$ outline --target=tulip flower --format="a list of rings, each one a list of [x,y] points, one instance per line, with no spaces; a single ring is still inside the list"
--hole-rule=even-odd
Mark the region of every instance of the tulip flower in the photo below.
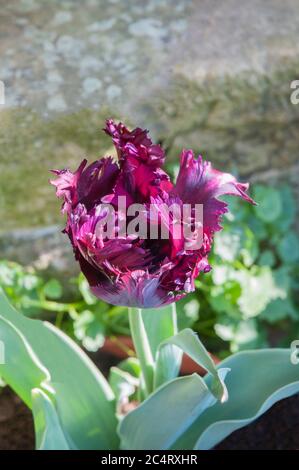
[[[196,159],[192,150],[182,150],[180,168],[176,182],[172,183],[170,177],[163,169],[165,154],[160,145],[153,144],[146,130],[138,128],[131,131],[122,124],[108,119],[104,130],[111,137],[117,153],[117,161],[110,156],[98,160],[88,165],[85,159],[74,173],[69,170],[52,170],[58,177],[51,182],[56,188],[56,194],[63,199],[62,211],[68,216],[65,231],[73,246],[75,256],[95,295],[111,304],[142,308],[159,307],[176,301],[195,289],[194,280],[201,274],[211,270],[208,260],[215,232],[221,230],[221,216],[228,211],[227,203],[219,198],[224,195],[238,196],[251,203],[255,203],[247,194],[248,184],[238,183],[234,176],[216,170],[200,156]],[[181,220],[169,210],[174,204],[181,214],[186,207],[190,207],[188,222]],[[135,224],[131,208],[136,205],[141,208],[138,220],[139,224]],[[142,225],[141,233],[132,233],[126,229],[131,225]],[[195,217],[197,207],[202,207],[202,219],[198,222]],[[201,234],[201,244],[192,243],[196,231]],[[184,228],[193,226],[193,238],[185,234]],[[165,224],[169,230],[169,237],[161,236]],[[115,230],[105,231],[105,226],[109,225],[109,217]],[[113,208],[113,214],[108,213],[107,205]],[[181,232],[175,237],[175,227]],[[153,214],[159,215],[154,221]],[[154,231],[157,236],[150,236]],[[120,209],[119,200],[123,203]]]

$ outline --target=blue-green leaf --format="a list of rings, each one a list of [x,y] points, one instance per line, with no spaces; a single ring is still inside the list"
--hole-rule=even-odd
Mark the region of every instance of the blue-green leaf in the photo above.
[[[257,185],[254,189],[254,199],[259,203],[254,209],[257,216],[263,221],[268,223],[273,222],[278,219],[281,214],[282,210],[282,202],[280,193],[271,187]]]
[[[267,349],[263,350],[256,350],[238,353],[228,358],[219,364],[218,368],[230,367],[231,371],[226,380],[229,398],[227,402],[223,404],[217,403],[202,414],[182,437],[173,445],[173,449],[210,449],[234,431],[250,423],[270,408],[274,403],[299,391],[299,365],[292,364],[289,349]],[[206,376],[205,380],[208,385],[211,378]]]
[[[172,445],[191,425],[203,412],[207,408],[215,403],[215,398],[211,393],[201,377],[196,374],[190,376],[177,378],[161,387],[148,398],[136,409],[128,414],[121,422],[119,428],[119,434],[121,438],[121,446],[123,449],[146,450],[153,449],[158,450],[169,449]]]
[[[55,401],[55,406],[64,433],[68,435],[76,447],[80,449],[100,449],[115,448],[119,445],[116,430],[117,421],[114,410],[114,394],[103,376],[78,346],[64,334],[52,325],[41,321],[28,319],[14,310],[0,290],[0,340],[5,344],[5,364],[0,364],[0,374],[3,378],[25,402],[32,409],[32,400],[31,393],[33,389],[39,388]]]
[[[190,329],[184,329],[176,335],[163,342],[160,346],[160,350],[161,350],[170,343],[179,348],[198,364],[211,374],[213,378],[211,386],[211,389],[216,398],[223,402],[227,400],[227,391],[224,382],[221,377],[227,373],[227,369],[225,373],[217,368],[204,346],[199,339],[196,333],[195,333]]]
[[[36,388],[32,390],[32,409],[34,418],[34,422],[36,441],[36,450],[66,450],[75,449],[75,446],[69,444],[61,426],[57,412],[52,400],[40,389]]]
[[[57,299],[61,298],[63,292],[61,283],[58,280],[54,279],[50,279],[43,287],[43,292],[45,296],[51,299]]]
[[[288,232],[282,236],[279,242],[277,247],[279,255],[283,262],[295,263],[298,262],[299,258],[299,240],[298,235],[294,232]]]

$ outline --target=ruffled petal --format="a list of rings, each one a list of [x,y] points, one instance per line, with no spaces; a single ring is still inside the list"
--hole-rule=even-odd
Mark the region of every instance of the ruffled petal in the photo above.
[[[78,180],[78,198],[79,202],[85,204],[86,207],[94,206],[103,197],[109,193],[114,186],[119,175],[120,171],[117,164],[113,161],[111,157],[107,157],[94,162],[83,171]]]
[[[118,188],[117,192],[125,192],[134,197],[135,202],[144,202],[152,196],[156,196],[160,194],[164,191],[170,191],[172,187],[168,174],[161,169],[165,158],[165,154],[163,150],[159,145],[153,144],[151,139],[147,136],[149,131],[137,128],[130,132],[122,123],[117,124],[112,120],[107,120],[105,130],[106,133],[111,136],[117,151],[122,175],[118,183]]]
[[[87,160],[83,160],[76,171],[73,173],[67,169],[59,170],[50,170],[58,177],[54,180],[50,180],[50,183],[56,187],[56,196],[59,198],[63,198],[64,200],[62,207],[62,212],[69,212],[72,206],[74,207],[78,202],[78,196],[77,189],[78,181],[87,163]]]
[[[64,212],[69,212],[80,203],[84,203],[86,207],[92,207],[113,188],[120,171],[116,163],[113,162],[111,157],[103,158],[93,163],[86,167],[87,161],[84,159],[77,170],[73,174],[69,169],[57,170],[51,170],[58,177],[54,180],[49,180],[56,188],[56,196],[64,199],[62,210]]]
[[[106,121],[105,132],[112,137],[113,142],[116,148],[120,162],[124,161],[126,157],[131,157],[145,161],[149,164],[155,166],[161,166],[164,162],[165,154],[163,149],[159,145],[153,144],[151,139],[148,136],[148,130],[144,130],[140,128],[136,128],[130,132],[121,122],[117,124],[111,119]]]
[[[220,196],[227,195],[237,196],[255,205],[255,202],[247,195],[248,184],[238,182],[235,177],[230,174],[221,172],[212,168],[211,162],[203,161],[201,155],[195,160],[193,150],[184,150],[181,155],[180,169],[173,192],[181,198],[184,203],[195,204],[203,204],[203,231],[210,236],[216,231],[221,230],[220,220],[222,215],[227,212],[227,203],[218,199]]]
[[[83,273],[86,277],[95,296],[96,296],[113,305],[143,308],[155,308],[172,302],[176,300],[174,296],[161,287],[161,280],[159,275],[150,275],[146,270],[137,270],[125,273],[117,278],[113,280],[108,277],[102,272],[92,267],[83,257],[79,257],[80,266]]]

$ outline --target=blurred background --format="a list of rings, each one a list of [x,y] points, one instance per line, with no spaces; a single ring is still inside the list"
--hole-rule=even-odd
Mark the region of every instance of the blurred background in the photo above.
[[[50,169],[68,167],[75,169],[84,156],[92,161],[109,153],[111,143],[101,130],[107,117],[121,119],[129,126],[145,126],[167,151],[167,169],[174,175],[177,169],[181,148],[192,148],[222,170],[232,172],[242,180],[251,182],[251,192],[260,205],[255,208],[233,201],[231,205],[232,214],[224,220],[225,231],[216,236],[212,272],[199,277],[196,292],[179,303],[180,326],[191,325],[198,331],[210,350],[220,358],[243,348],[284,345],[299,337],[298,277],[299,245],[297,227],[299,162],[299,105],[291,103],[291,82],[299,78],[299,6],[297,0],[145,0],[141,1],[101,0],[12,0],[8,2],[0,0],[0,77],[5,89],[5,103],[0,105],[0,283],[11,300],[26,315],[48,319],[65,330],[88,350],[95,351],[104,344],[105,336],[118,342],[118,336],[129,334],[125,309],[108,306],[92,297],[83,278],[79,274],[67,239],[61,233],[64,223],[53,188],[48,183]]]

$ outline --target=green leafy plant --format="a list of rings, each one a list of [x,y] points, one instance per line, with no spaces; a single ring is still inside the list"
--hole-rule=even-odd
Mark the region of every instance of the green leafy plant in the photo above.
[[[244,349],[277,345],[286,346],[299,328],[298,281],[299,240],[292,228],[295,220],[295,202],[291,190],[285,186],[275,189],[257,184],[253,189],[254,198],[260,202],[256,207],[242,205],[236,200],[230,201],[230,213],[223,220],[224,230],[216,234],[212,260],[213,270],[203,279],[199,278],[197,282],[198,291],[194,297],[198,303],[197,318],[193,326],[209,343],[214,350],[219,348],[220,354],[227,355],[227,344],[231,353]],[[223,339],[222,345],[216,337]]]
[[[129,309],[130,324],[138,359],[128,359],[112,370],[109,383],[78,346],[62,332],[49,323],[30,319],[18,313],[9,303],[1,290],[0,297],[0,340],[5,346],[5,360],[0,363],[0,374],[33,411],[37,449],[209,449],[233,431],[249,423],[265,411],[275,402],[299,391],[299,368],[291,363],[289,349],[262,350],[238,353],[225,360],[216,367],[198,337],[189,328],[177,333],[175,305],[156,310],[154,314],[148,310]],[[182,351],[186,353],[207,370],[207,375],[203,378],[196,374],[184,377],[178,377]]]

